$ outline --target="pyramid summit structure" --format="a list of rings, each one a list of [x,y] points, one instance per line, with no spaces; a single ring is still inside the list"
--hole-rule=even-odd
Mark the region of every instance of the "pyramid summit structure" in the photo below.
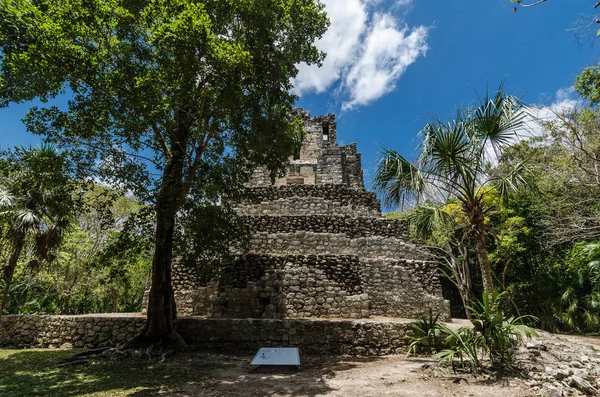
[[[301,148],[290,160],[285,176],[272,180],[266,168],[259,168],[254,172],[244,199],[237,203],[236,211],[243,219],[251,235],[250,251],[237,254],[214,275],[209,278],[200,276],[193,270],[173,263],[173,277],[178,313],[184,316],[194,315],[221,318],[366,318],[374,316],[417,318],[431,310],[442,318],[449,318],[449,304],[443,297],[436,263],[429,260],[425,250],[409,241],[406,221],[388,219],[382,216],[379,201],[374,193],[365,190],[360,156],[355,145],[339,146],[337,142],[337,128],[335,115],[312,117],[307,111],[297,110],[303,120],[306,134]]]

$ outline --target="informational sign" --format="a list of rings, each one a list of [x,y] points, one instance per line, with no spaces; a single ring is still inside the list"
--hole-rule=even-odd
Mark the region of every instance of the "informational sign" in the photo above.
[[[270,365],[293,366],[300,366],[300,361],[298,348],[260,348],[251,363],[251,365]]]

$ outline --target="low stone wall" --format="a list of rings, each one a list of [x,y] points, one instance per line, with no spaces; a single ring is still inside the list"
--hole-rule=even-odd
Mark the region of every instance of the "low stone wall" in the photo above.
[[[61,347],[94,348],[103,345],[117,345],[124,342],[135,335],[145,322],[145,317],[137,315],[103,315],[67,316],[9,315],[0,317],[0,347],[42,347],[57,348]]]
[[[362,356],[373,356],[391,354],[405,354],[412,332],[411,321],[380,321],[358,320],[354,321],[332,320],[283,320],[261,319],[203,319],[191,318],[178,321],[178,330],[189,344],[216,348],[257,349],[261,347],[299,347],[302,353],[317,353],[344,354]]]
[[[350,207],[358,210],[363,209],[364,214],[380,215],[380,204],[375,193],[360,189],[354,189],[341,185],[326,184],[328,185],[294,185],[259,187],[247,189],[244,199],[240,201],[239,210],[240,214],[255,214],[250,211],[257,205],[264,210],[268,210],[272,206],[277,206],[276,200],[285,200],[278,208],[281,214],[293,215],[301,212],[304,204],[309,208],[325,201],[331,202],[332,206],[324,213],[335,214],[338,207]],[[301,198],[295,202],[288,201],[295,198]],[[314,198],[319,200],[310,200]]]
[[[177,329],[188,344],[209,348],[256,349],[260,347],[299,347],[302,353],[320,353],[356,355],[363,356],[367,355],[404,354],[412,331],[410,321],[383,321],[359,320],[355,321],[313,320],[228,319],[210,319],[195,317],[179,319],[176,324]],[[138,329],[143,325],[145,318],[138,315],[89,315],[85,316],[3,316],[0,320],[0,347],[80,347],[93,348],[108,343],[122,342],[136,335]]]
[[[342,234],[350,238],[367,237],[373,236],[392,237],[408,240],[408,224],[402,220],[394,220],[382,218],[366,217],[358,217],[323,215],[305,215],[283,216],[262,215],[258,216],[243,216],[244,222],[251,232],[256,233],[260,232],[265,233],[290,233],[298,231],[304,231],[316,233],[329,233]]]

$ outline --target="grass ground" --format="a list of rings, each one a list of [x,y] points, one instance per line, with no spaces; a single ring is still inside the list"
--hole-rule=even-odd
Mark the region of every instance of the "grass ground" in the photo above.
[[[173,395],[182,387],[198,386],[207,379],[207,363],[191,360],[183,365],[173,365],[173,363],[161,363],[138,358],[128,358],[116,360],[102,358],[83,365],[58,367],[60,360],[67,358],[76,353],[78,350],[60,350],[38,349],[12,350],[0,349],[0,397],[41,396],[133,396],[140,397],[164,394]]]

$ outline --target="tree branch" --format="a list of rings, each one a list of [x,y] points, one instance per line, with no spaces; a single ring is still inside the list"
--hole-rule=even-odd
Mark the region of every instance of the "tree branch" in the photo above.
[[[522,2],[521,1],[517,1],[518,5],[524,8],[526,8],[536,6],[543,3],[547,1],[548,0],[540,0],[534,3],[528,4],[522,4]]]
[[[160,131],[158,127],[155,122],[152,122],[151,126],[154,133],[154,135],[159,143],[164,155],[166,159],[170,158],[171,154],[171,153],[163,137],[162,136]]]

